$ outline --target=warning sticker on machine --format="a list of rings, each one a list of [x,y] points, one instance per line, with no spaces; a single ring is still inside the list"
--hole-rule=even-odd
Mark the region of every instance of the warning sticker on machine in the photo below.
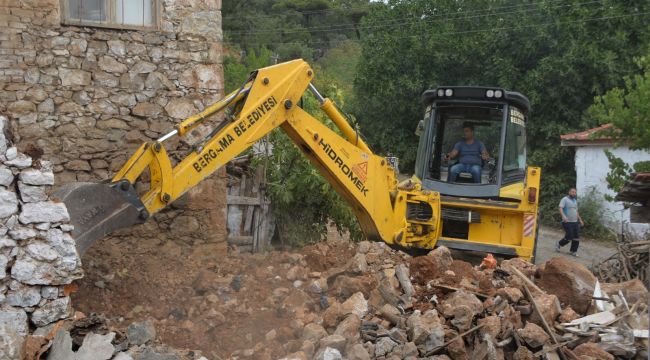
[[[361,181],[365,183],[367,178],[367,174],[368,162],[366,161],[367,162],[362,162],[353,166],[352,171],[358,176]]]

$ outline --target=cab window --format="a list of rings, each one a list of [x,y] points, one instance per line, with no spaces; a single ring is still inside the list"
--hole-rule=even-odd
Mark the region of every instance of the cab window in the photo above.
[[[505,183],[520,180],[524,176],[526,167],[526,143],[525,114],[518,108],[510,105],[509,110],[509,115],[506,127],[506,136],[504,150],[503,179]]]

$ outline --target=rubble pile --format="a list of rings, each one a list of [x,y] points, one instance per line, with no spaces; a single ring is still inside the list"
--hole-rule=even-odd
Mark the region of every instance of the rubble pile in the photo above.
[[[646,359],[648,346],[648,324],[647,292],[643,286],[630,289],[623,284],[600,284],[587,268],[562,257],[554,258],[538,267],[518,259],[504,260],[500,267],[484,267],[453,259],[448,249],[440,247],[423,256],[413,258],[379,243],[361,242],[349,262],[344,266],[316,273],[300,264],[290,267],[286,277],[301,282],[293,287],[309,293],[313,301],[292,309],[295,323],[286,331],[296,333],[296,339],[285,341],[282,345],[287,354],[282,359],[441,359],[615,359]],[[266,351],[284,329],[280,328],[269,333],[265,340],[251,349],[233,353],[234,357],[273,359]],[[278,297],[293,296],[288,289],[278,290]],[[601,295],[594,300],[594,292]]]
[[[200,349],[207,359],[314,359],[323,360],[346,359],[539,359],[640,359],[647,355],[647,290],[640,283],[601,284],[584,266],[559,257],[537,266],[519,259],[504,260],[498,267],[491,260],[478,267],[453,258],[449,250],[441,246],[424,256],[414,257],[392,249],[383,243],[328,241],[306,247],[295,253],[274,251],[263,254],[232,253],[215,264],[197,263],[201,268],[192,284],[178,283],[173,296],[160,294],[161,302],[109,309],[109,330],[93,332],[102,335],[115,333],[111,345],[121,350],[124,335],[118,330],[150,318],[158,340],[178,348]],[[101,276],[106,281],[94,294],[113,305],[123,280],[99,272],[101,267],[92,266],[88,277]],[[130,354],[135,359],[146,359],[147,347],[130,344]]]
[[[105,318],[94,314],[87,316],[77,313],[74,318],[61,321],[46,331],[36,333],[28,337],[24,360],[28,360],[44,358],[48,360],[191,360],[208,360],[198,352],[174,349],[168,346],[156,342],[156,329],[151,321],[134,322],[125,329],[118,329],[108,326]]]

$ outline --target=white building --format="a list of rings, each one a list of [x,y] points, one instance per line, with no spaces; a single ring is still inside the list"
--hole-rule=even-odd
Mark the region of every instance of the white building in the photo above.
[[[561,135],[561,145],[575,148],[576,189],[578,193],[578,197],[585,196],[591,192],[602,199],[606,214],[606,225],[619,234],[621,227],[621,222],[630,222],[629,210],[624,208],[622,202],[607,201],[603,195],[608,194],[613,198],[617,193],[607,188],[606,177],[609,171],[609,162],[605,154],[605,150],[609,150],[612,154],[621,159],[631,166],[638,161],[650,161],[650,152],[631,150],[626,146],[620,146],[616,147],[612,139],[604,136],[597,136],[597,132],[611,127],[611,123],[599,127],[579,132]],[[649,224],[631,224],[628,229],[639,234],[644,233],[650,229]]]

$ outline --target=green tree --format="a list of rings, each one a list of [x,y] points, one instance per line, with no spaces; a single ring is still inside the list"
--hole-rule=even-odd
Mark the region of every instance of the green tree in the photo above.
[[[601,124],[613,124],[611,128],[601,131],[598,136],[605,135],[614,139],[617,145],[625,145],[634,150],[650,150],[650,105],[648,101],[650,97],[650,55],[639,59],[637,63],[641,71],[637,74],[626,76],[622,87],[612,89],[601,96],[596,96],[594,104],[588,109],[587,118],[596,120]],[[606,155],[609,161],[610,170],[606,178],[609,188],[616,192],[620,191],[633,172],[650,171],[650,161],[644,161],[635,163],[630,166],[622,159],[617,157],[610,152],[606,150]],[[614,200],[610,196],[607,200]]]
[[[246,55],[241,57],[230,55],[224,57],[224,84],[225,92],[229,93],[239,88],[248,78],[251,71],[268,66],[272,64],[272,52],[263,46],[257,51],[254,49],[250,49]]]
[[[605,130],[602,134],[610,136],[616,140],[618,145],[626,145],[635,150],[650,150],[650,55],[640,58],[637,62],[642,73],[626,76],[622,87],[612,89],[603,95],[596,97],[593,105],[589,108],[588,116],[596,120],[601,124],[613,124],[612,128]]]
[[[375,4],[361,23],[362,53],[355,82],[355,114],[375,151],[397,153],[405,170],[413,167],[417,145],[414,130],[423,113],[420,96],[424,90],[436,85],[480,85],[499,86],[522,92],[530,98],[533,110],[528,126],[529,138],[529,163],[543,167],[542,192],[543,214],[555,214],[556,198],[575,182],[572,151],[560,146],[560,134],[581,129],[583,115],[595,96],[620,84],[623,76],[634,71],[633,58],[642,54],[648,43],[648,19],[642,15],[650,10],[650,3],[619,0],[607,0],[596,2],[572,1],[560,2],[549,0],[526,2],[510,0],[471,0],[459,2],[455,0],[410,0]]]
[[[224,38],[228,47],[259,50],[263,46],[276,53],[278,61],[290,60],[300,57],[309,60],[320,59],[330,48],[350,39],[359,39],[359,24],[363,16],[367,14],[370,6],[370,0],[247,0],[232,2],[224,2],[222,11],[223,19]]]
[[[362,235],[355,217],[347,204],[304,156],[291,140],[281,130],[275,130],[267,137],[272,151],[268,154],[258,154],[254,161],[257,166],[266,166],[267,191],[270,198],[280,240],[285,244],[298,246],[320,240],[326,236],[328,223],[333,223],[340,232],[349,232],[352,239],[359,239]],[[273,61],[271,52],[263,47],[259,52],[250,49],[246,55],[239,58],[231,56],[224,58],[224,70],[226,91],[236,90],[248,77],[251,71],[270,65]],[[335,82],[327,77],[324,71],[319,71],[314,82],[321,91],[339,104],[343,103],[342,93]],[[303,98],[302,107],[321,121],[333,128],[334,126],[320,109],[317,100],[308,95]]]
[[[335,191],[284,132],[277,130],[272,132],[269,138],[273,150],[268,160],[263,157],[257,159],[258,164],[267,163],[267,187],[272,203],[273,211],[278,228],[277,234],[283,243],[293,245],[303,245],[315,242],[325,238],[327,234],[327,224],[331,222],[341,233],[348,232],[353,240],[357,240],[363,237],[356,218],[347,204]],[[311,96],[304,96],[302,107],[316,118],[334,129],[334,125],[319,108],[318,101]],[[337,102],[336,94],[340,94],[332,80],[321,78],[315,82],[319,89]]]
[[[343,93],[338,99],[347,103],[352,102],[354,79],[358,62],[361,55],[361,47],[357,42],[347,40],[329,49],[316,63],[318,67],[317,74],[321,74],[326,78],[331,79]],[[344,106],[344,103],[339,103],[340,106]]]

